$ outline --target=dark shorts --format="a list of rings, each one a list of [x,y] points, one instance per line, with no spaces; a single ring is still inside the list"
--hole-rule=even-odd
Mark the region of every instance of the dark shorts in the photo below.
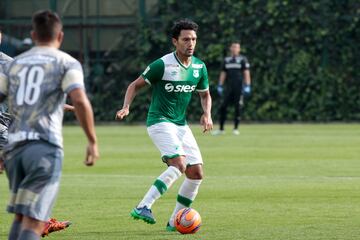
[[[235,105],[239,104],[241,97],[242,94],[241,91],[228,91],[230,92],[225,92],[224,98],[223,100],[223,104],[230,105],[230,104]]]
[[[63,155],[63,149],[43,141],[31,141],[23,145],[17,147],[5,154],[5,168],[9,181],[10,195],[10,199],[7,210],[10,213],[20,214],[26,216],[42,221],[48,220],[58,192],[60,179],[61,175]]]

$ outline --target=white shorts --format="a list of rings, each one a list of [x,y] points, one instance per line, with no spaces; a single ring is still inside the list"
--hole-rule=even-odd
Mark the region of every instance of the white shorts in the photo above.
[[[162,160],[166,163],[168,159],[174,158],[183,155],[186,159],[186,165],[190,165],[203,164],[202,157],[199,148],[191,130],[188,125],[183,126],[179,126],[169,122],[162,122],[149,126],[147,129],[149,135],[152,140],[161,153]]]

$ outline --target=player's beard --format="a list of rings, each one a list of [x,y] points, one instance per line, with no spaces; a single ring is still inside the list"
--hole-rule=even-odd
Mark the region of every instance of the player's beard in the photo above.
[[[194,50],[186,50],[185,52],[185,56],[189,57],[193,56],[194,52]]]

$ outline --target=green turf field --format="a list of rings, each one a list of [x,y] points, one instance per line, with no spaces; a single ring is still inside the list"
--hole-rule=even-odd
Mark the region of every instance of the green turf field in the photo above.
[[[247,125],[242,127],[240,136],[227,135],[221,136],[202,135],[199,125],[192,128],[202,151],[205,163],[205,179],[193,207],[199,211],[203,220],[203,226],[197,234],[190,236],[164,232],[165,225],[173,208],[180,180],[154,205],[153,210],[158,222],[153,226],[130,219],[129,212],[138,202],[154,180],[165,168],[159,157],[159,153],[148,137],[144,126],[102,126],[97,128],[100,143],[101,159],[94,168],[87,168],[82,163],[85,151],[83,134],[78,127],[66,127],[64,131],[65,139],[65,159],[61,189],[52,217],[71,220],[74,224],[65,231],[53,234],[47,239],[81,239],[86,240],[97,239],[196,239],[301,240],[343,240],[360,239],[360,128],[359,124],[301,125]],[[0,239],[5,239],[11,220],[9,215],[1,210],[0,219]],[[5,208],[8,195],[6,178],[3,174],[0,178],[0,199],[1,209]]]

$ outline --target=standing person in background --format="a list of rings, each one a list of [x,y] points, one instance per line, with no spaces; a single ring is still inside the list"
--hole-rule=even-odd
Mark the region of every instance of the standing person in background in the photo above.
[[[218,87],[217,88],[218,93],[222,98],[222,103],[220,107],[219,114],[220,127],[219,130],[214,131],[212,135],[220,135],[225,133],[224,125],[226,120],[228,106],[234,106],[234,124],[233,135],[239,135],[240,112],[243,104],[243,95],[248,96],[251,92],[251,88],[250,65],[246,57],[240,54],[241,48],[239,42],[232,42],[230,46],[230,50],[231,56],[225,57],[222,66],[222,70],[220,74]]]

